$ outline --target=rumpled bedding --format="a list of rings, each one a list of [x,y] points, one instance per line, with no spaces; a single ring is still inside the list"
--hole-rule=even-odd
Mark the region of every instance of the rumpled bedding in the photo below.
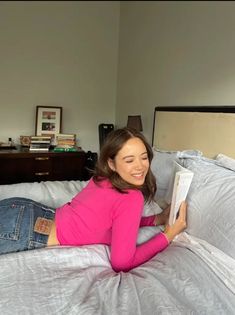
[[[185,315],[197,314],[214,315],[220,314],[235,315],[235,259],[210,244],[205,240],[184,232],[175,239],[168,248],[146,263],[126,273],[122,272],[117,273],[112,270],[109,261],[109,247],[102,245],[94,245],[78,247],[52,247],[4,255],[0,255],[0,314],[6,315],[19,314],[52,315],[56,314],[119,315],[126,314],[130,315],[175,314]],[[68,201],[88,183],[86,182],[72,181],[56,182],[26,183],[0,186],[0,199],[16,196],[30,198],[55,208]],[[142,243],[161,230],[159,227],[144,227],[140,229],[137,244]],[[162,211],[156,203],[145,206],[144,213],[146,215]],[[192,194],[188,200],[192,203]]]
[[[191,250],[173,243],[171,246],[148,262],[126,273],[116,273],[111,269],[108,258],[110,253],[108,247],[102,245],[78,247],[65,247],[61,248],[55,247],[10,254],[0,256],[0,264],[1,268],[0,277],[0,313],[4,315],[21,314],[49,314],[54,315],[58,314],[65,315],[71,314],[88,315],[115,315],[126,314],[130,315],[171,314],[203,314],[208,315],[223,314],[230,315],[234,314],[235,306],[234,294],[230,290],[202,259]]]

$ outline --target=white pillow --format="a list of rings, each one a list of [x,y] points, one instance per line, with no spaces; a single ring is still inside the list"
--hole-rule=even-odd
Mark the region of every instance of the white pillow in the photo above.
[[[0,200],[13,197],[21,197],[31,199],[35,201],[39,202],[53,208],[56,208],[64,204],[72,199],[81,189],[87,185],[88,181],[76,181],[73,180],[69,181],[47,181],[43,182],[23,183],[4,185],[0,185]]]
[[[157,199],[164,199],[164,197],[166,193],[173,170],[173,165],[172,161],[177,160],[175,161],[180,161],[177,157],[178,151],[174,151],[169,152],[165,151],[161,151],[153,148],[153,159],[151,163],[151,169],[156,178],[157,187],[156,198]]]
[[[156,178],[157,187],[156,198],[158,200],[165,199],[166,194],[169,186],[173,171],[174,171],[174,165],[173,161],[177,161],[179,164],[181,158],[189,157],[193,156],[197,157],[201,157],[203,152],[196,150],[173,151],[168,151],[160,150],[154,147],[153,148],[153,159],[151,163],[151,169]]]
[[[162,212],[162,208],[160,206],[157,202],[151,201],[153,202],[147,203],[144,205],[143,213],[143,216],[150,216],[154,214],[157,214]]]
[[[184,166],[193,171],[194,175],[190,189],[187,197],[188,205],[188,210],[187,219],[188,223],[187,232],[192,235],[202,239],[223,251],[235,259],[235,176],[235,172],[223,167],[219,166],[215,160],[203,158],[188,158],[183,161]]]
[[[235,159],[232,158],[220,153],[216,157],[217,164],[225,167],[234,171],[235,171]]]

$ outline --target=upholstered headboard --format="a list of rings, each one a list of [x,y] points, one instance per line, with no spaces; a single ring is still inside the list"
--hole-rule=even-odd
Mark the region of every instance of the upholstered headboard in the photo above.
[[[152,141],[152,145],[158,149],[163,150],[177,150],[196,149],[202,151],[204,156],[214,158],[217,154],[222,153],[234,158],[235,158],[235,106],[186,106],[181,107],[156,107],[154,113],[153,136]]]

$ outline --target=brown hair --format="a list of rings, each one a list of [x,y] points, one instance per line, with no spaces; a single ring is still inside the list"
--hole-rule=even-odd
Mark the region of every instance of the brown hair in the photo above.
[[[154,197],[156,190],[156,180],[150,168],[147,173],[144,184],[140,187],[135,186],[130,184],[125,181],[115,172],[109,167],[108,162],[109,158],[113,160],[117,154],[122,148],[125,143],[130,139],[135,137],[140,139],[145,145],[149,161],[151,163],[153,156],[152,148],[148,143],[143,134],[134,129],[125,127],[120,129],[115,130],[109,133],[101,149],[100,154],[94,171],[93,180],[97,183],[105,179],[109,179],[115,189],[122,193],[125,193],[127,189],[140,189],[144,195],[145,201],[149,202],[154,199]]]

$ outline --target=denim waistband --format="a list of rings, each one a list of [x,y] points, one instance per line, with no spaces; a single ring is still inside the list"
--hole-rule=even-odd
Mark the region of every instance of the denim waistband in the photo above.
[[[8,205],[16,204],[21,205],[29,204],[33,204],[37,206],[42,208],[43,209],[48,210],[54,212],[55,212],[55,209],[46,205],[28,198],[22,197],[11,197],[6,199],[0,200],[0,207],[1,205],[1,204]]]

